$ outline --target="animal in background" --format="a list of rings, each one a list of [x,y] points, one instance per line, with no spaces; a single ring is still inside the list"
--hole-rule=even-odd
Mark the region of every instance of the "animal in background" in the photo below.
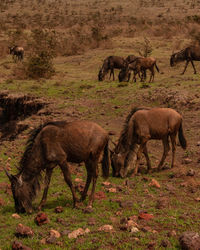
[[[98,79],[99,81],[103,81],[110,70],[110,75],[109,80],[113,75],[113,81],[115,80],[114,75],[114,69],[121,69],[125,67],[126,67],[127,63],[125,59],[121,57],[117,56],[110,56],[105,59],[101,68],[98,74]]]
[[[176,145],[176,137],[178,133],[178,135],[180,144],[183,149],[186,149],[187,143],[183,133],[182,122],[182,116],[177,112],[173,109],[169,108],[156,108],[136,107],[131,110],[125,121],[124,126],[118,141],[113,151],[111,151],[111,163],[113,172],[113,176],[125,177],[132,171],[133,174],[137,174],[139,161],[143,152],[146,159],[148,171],[151,170],[151,163],[148,155],[147,144],[148,140],[162,140],[164,151],[161,159],[158,165],[158,170],[161,170],[163,164],[170,149],[169,142],[169,138],[171,139],[172,151],[172,158],[171,167],[174,168]]]
[[[24,48],[19,46],[11,46],[13,47],[9,47],[9,52],[12,56],[13,54],[13,59],[14,61],[19,60],[19,61],[23,60],[24,56]]]
[[[170,66],[172,67],[176,65],[176,64],[181,62],[186,61],[186,63],[183,72],[180,74],[184,74],[186,70],[189,63],[190,61],[194,70],[194,74],[198,73],[197,72],[193,61],[200,61],[200,46],[191,46],[171,55],[170,60]]]

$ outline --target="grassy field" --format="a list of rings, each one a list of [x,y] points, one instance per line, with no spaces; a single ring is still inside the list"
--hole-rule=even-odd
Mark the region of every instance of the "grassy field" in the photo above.
[[[173,50],[179,50],[192,42],[194,36],[189,36],[191,29],[196,34],[198,27],[198,21],[183,24],[179,24],[177,20],[186,20],[188,16],[199,16],[198,1],[187,2],[183,1],[138,1],[133,7],[131,1],[126,1],[122,4],[118,1],[68,1],[64,9],[62,0],[56,7],[54,1],[41,1],[40,13],[38,13],[38,1],[32,1],[32,6],[26,1],[15,1],[8,4],[4,3],[0,16],[1,20],[8,20],[1,25],[0,91],[6,90],[10,93],[21,93],[28,94],[45,99],[49,104],[44,111],[26,118],[25,122],[29,125],[29,129],[20,134],[14,141],[1,141],[0,149],[0,249],[10,249],[13,241],[17,240],[34,249],[180,249],[179,236],[186,231],[192,231],[199,232],[200,224],[200,217],[199,213],[200,205],[200,149],[197,145],[200,140],[199,119],[200,89],[199,74],[194,75],[190,63],[185,74],[180,76],[184,66],[183,62],[171,69],[169,59]],[[37,210],[30,215],[22,214],[20,219],[13,218],[11,214],[15,213],[14,204],[8,180],[2,168],[6,167],[13,173],[17,172],[17,166],[24,150],[29,131],[43,122],[54,120],[63,120],[86,119],[97,122],[108,131],[112,132],[112,140],[117,141],[125,119],[132,107],[139,105],[169,107],[174,108],[183,115],[184,132],[189,146],[185,152],[178,145],[176,155],[176,165],[174,169],[169,169],[171,158],[171,151],[167,158],[164,170],[145,175],[146,163],[143,158],[140,165],[140,173],[133,178],[126,179],[114,178],[110,175],[108,181],[115,192],[110,192],[103,184],[104,180],[101,176],[101,171],[97,182],[95,202],[91,214],[83,211],[87,204],[87,199],[78,210],[72,208],[72,197],[59,168],[55,169],[50,186],[47,203],[43,210],[50,220],[48,224],[37,226],[34,220],[37,214]],[[104,40],[97,46],[95,39],[83,43],[76,49],[77,53],[71,53],[75,50],[69,46],[57,48],[57,55],[54,59],[55,75],[48,79],[20,79],[16,73],[22,64],[13,62],[12,57],[8,55],[7,46],[18,33],[13,31],[21,29],[18,42],[22,41],[25,48],[25,62],[32,53],[25,37],[31,29],[31,25],[35,24],[34,28],[38,26],[36,13],[42,16],[42,25],[46,28],[50,22],[59,35],[68,27],[71,33],[62,35],[67,37],[71,34],[74,40],[79,32],[89,27],[93,27],[95,18],[100,23],[104,21],[106,34],[110,34],[107,44]],[[118,70],[115,74],[116,81],[109,81],[108,76],[104,82],[98,82],[97,75],[104,59],[110,55],[117,55],[125,57],[130,54],[138,54],[146,36],[149,40],[153,49],[151,56],[156,58],[160,73],[156,73],[154,82],[145,86],[139,81],[119,84],[118,79]],[[157,166],[162,154],[162,146],[161,142],[150,141],[148,146],[153,167]],[[18,223],[31,227],[34,232],[33,238],[17,238],[15,234]],[[86,174],[84,166],[71,165],[73,180],[77,185],[76,177],[85,182]],[[79,228],[89,228],[90,232],[74,239],[69,239],[68,234]],[[51,229],[59,231],[62,235],[52,243],[45,243]],[[138,232],[130,232],[124,225],[128,220],[133,222],[134,226],[138,228]],[[165,18],[169,24],[170,32],[163,25],[165,34],[161,34],[162,22],[155,24],[160,20]],[[99,231],[100,227],[107,224],[112,225],[114,229],[109,232]],[[154,215],[150,220],[138,219],[142,212]],[[161,187],[157,188],[150,185],[152,179],[156,179]],[[63,206],[63,213],[55,213],[56,206]],[[154,23],[142,23],[142,15],[146,17]],[[41,192],[34,202],[35,209],[41,197]],[[18,13],[15,25],[12,30],[13,18]],[[195,62],[197,72],[200,72],[199,62]],[[194,176],[187,175],[190,169],[194,170]],[[182,30],[176,37],[172,31]],[[170,25],[171,15],[176,22]],[[82,29],[76,27],[83,21]],[[17,12],[23,6],[22,12]],[[138,13],[135,10],[140,6]]]

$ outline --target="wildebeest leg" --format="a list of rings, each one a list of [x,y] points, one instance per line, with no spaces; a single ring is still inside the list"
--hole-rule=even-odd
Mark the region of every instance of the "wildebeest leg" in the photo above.
[[[176,145],[176,134],[172,134],[170,135],[172,146],[172,157],[171,168],[175,167],[174,166],[175,157]]]
[[[166,157],[170,149],[168,136],[166,136],[162,141],[164,149],[162,157],[160,162],[158,166],[158,170],[161,170],[163,164],[165,159],[166,159]]]
[[[73,207],[76,207],[76,203],[78,199],[77,198],[74,187],[72,183],[71,177],[71,173],[70,173],[68,165],[66,161],[62,163],[59,163],[59,165],[63,173],[66,184],[67,183],[71,190],[73,198]]]
[[[189,61],[187,59],[183,72],[180,74],[183,75],[184,74],[189,63]]]
[[[135,164],[137,160],[138,148],[138,144],[134,143],[131,147],[125,159],[124,165],[124,169],[121,169],[120,171],[120,175],[122,178],[126,177],[128,173],[131,168],[131,166],[134,162]],[[135,169],[134,167],[134,171],[135,173]]]
[[[45,186],[42,198],[40,203],[38,207],[38,210],[42,210],[40,209],[45,205],[48,191],[49,186],[53,170],[53,168],[48,168],[46,169],[45,182]]]
[[[147,165],[147,171],[148,173],[151,169],[151,163],[149,158],[146,143],[143,149],[143,153],[146,159]]]
[[[81,196],[81,201],[85,200],[86,196],[87,196],[87,192],[91,182],[92,177],[92,173],[93,169],[92,171],[92,166],[89,160],[85,165],[86,165],[87,173],[87,178],[85,186],[83,192]]]
[[[138,173],[138,169],[139,163],[143,150],[145,146],[145,143],[141,144],[138,150],[137,154],[137,158],[134,171],[134,175],[136,175]]]
[[[154,68],[151,69],[151,74],[150,78],[149,83],[154,81]]]
[[[92,206],[94,199],[94,195],[96,184],[97,179],[98,175],[98,160],[94,160],[91,162],[92,168],[91,166],[92,172],[92,190],[90,195],[89,198],[88,206]]]
[[[191,64],[192,64],[194,70],[194,74],[196,74],[196,72],[197,74],[196,69],[194,65],[193,60],[191,60]]]

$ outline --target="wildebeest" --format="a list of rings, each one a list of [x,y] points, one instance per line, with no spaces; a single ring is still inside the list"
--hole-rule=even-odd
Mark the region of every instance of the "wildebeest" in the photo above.
[[[135,71],[137,70],[136,65],[137,60],[136,59],[141,57],[137,57],[133,55],[131,55],[126,58],[127,64],[127,66],[121,69],[118,76],[119,82],[123,81],[127,81],[129,82],[131,74],[131,71],[133,71],[133,80],[135,80]],[[137,73],[139,76],[141,80],[142,81],[146,79],[146,69],[142,67],[141,68],[141,72],[137,72]],[[139,73],[142,73],[142,77],[141,77]]]
[[[14,61],[19,60],[23,60],[24,54],[24,48],[19,46],[11,46],[13,47],[9,47],[9,51],[11,55],[12,53],[13,57],[13,60],[16,60]]]
[[[99,81],[103,81],[106,75],[109,71],[110,69],[110,75],[109,80],[111,77],[112,74],[113,76],[113,80],[115,80],[114,75],[114,69],[121,69],[125,67],[126,67],[127,63],[125,59],[121,57],[117,56],[110,56],[105,59],[101,68],[98,74],[98,79]]]
[[[88,121],[76,121],[72,122],[60,121],[56,122],[50,122],[39,127],[32,132],[27,142],[27,146],[20,162],[19,173],[15,175],[12,175],[5,169],[7,175],[11,183],[12,190],[15,206],[17,212],[23,212],[32,213],[32,201],[36,195],[40,187],[39,180],[41,175],[41,171],[46,171],[45,182],[45,186],[43,196],[39,206],[39,210],[46,202],[47,194],[53,169],[58,165],[62,171],[65,181],[71,189],[74,208],[78,201],[71,178],[68,162],[79,163],[84,162],[87,170],[87,178],[85,186],[81,196],[81,201],[86,198],[88,189],[92,180],[93,184],[92,189],[89,199],[88,205],[92,206],[97,178],[98,176],[98,165],[99,159],[103,151],[102,164],[103,177],[108,177],[109,173],[109,156],[108,143],[109,137],[106,131],[96,123]]]
[[[135,64],[136,70],[134,72],[134,78],[136,83],[136,76],[138,73],[140,77],[140,73],[142,70],[146,70],[148,69],[151,73],[149,82],[153,82],[154,80],[155,70],[154,72],[154,67],[156,67],[156,68],[159,73],[159,69],[156,63],[156,59],[152,57],[148,57],[144,58],[145,57],[140,57],[136,59],[135,60]]]
[[[193,61],[200,61],[200,46],[191,46],[171,55],[170,60],[170,66],[172,67],[177,63],[184,61],[186,61],[186,63],[183,72],[180,74],[184,74],[186,70],[189,63],[190,61],[192,65],[194,70],[194,74],[196,74],[197,73]]]
[[[175,154],[176,146],[176,140],[177,132],[179,138],[180,144],[183,149],[186,149],[187,143],[183,133],[182,124],[182,116],[174,110],[170,108],[156,108],[136,107],[131,110],[125,121],[124,127],[122,131],[117,144],[113,152],[112,151],[111,161],[113,172],[113,176],[119,176],[124,177],[128,174],[131,163],[135,163],[134,174],[137,174],[139,161],[142,153],[144,154],[147,162],[148,172],[151,168],[151,165],[147,149],[147,142],[152,139],[158,140],[162,140],[163,145],[164,149],[162,157],[160,162],[158,166],[159,171],[162,167],[165,159],[170,149],[169,142],[169,138],[170,136],[172,147],[172,158],[171,167],[174,167]]]

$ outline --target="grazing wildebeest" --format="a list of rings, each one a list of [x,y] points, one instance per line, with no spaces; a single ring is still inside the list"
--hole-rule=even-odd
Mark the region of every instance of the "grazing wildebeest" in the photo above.
[[[98,74],[98,79],[99,81],[103,81],[106,75],[109,71],[110,69],[110,76],[109,80],[111,77],[112,74],[113,76],[113,80],[115,80],[114,77],[114,69],[121,69],[125,67],[126,67],[127,63],[125,59],[121,57],[117,56],[110,56],[105,59],[101,68]]]
[[[24,49],[23,47],[15,46],[11,46],[13,47],[9,47],[9,51],[11,55],[12,53],[13,57],[13,61],[14,59],[16,62],[17,58],[19,60],[23,60],[24,54]]]
[[[5,170],[11,184],[13,196],[15,203],[16,212],[23,212],[32,213],[32,201],[40,187],[39,182],[41,171],[46,171],[45,182],[45,186],[43,196],[39,206],[39,210],[46,202],[47,194],[53,169],[58,165],[62,171],[65,181],[71,189],[74,208],[78,200],[75,191],[71,178],[68,162],[79,163],[84,162],[87,170],[87,178],[85,186],[81,196],[81,201],[86,198],[88,189],[92,180],[93,184],[92,189],[89,199],[88,205],[92,206],[95,188],[98,175],[98,163],[103,151],[102,164],[103,177],[108,177],[109,173],[109,156],[108,143],[109,137],[106,131],[96,123],[88,121],[76,121],[72,122],[59,121],[55,122],[50,122],[41,126],[33,131],[27,143],[27,146],[20,162],[19,174],[12,175]]]
[[[186,61],[186,63],[183,72],[180,74],[184,74],[186,70],[189,63],[190,61],[192,65],[194,70],[194,74],[196,74],[197,73],[193,61],[200,61],[200,46],[191,46],[171,55],[170,62],[170,66],[172,67],[177,63],[184,61]]]
[[[112,153],[111,157],[111,161],[113,172],[113,176],[119,176],[124,177],[128,174],[130,167],[131,163],[135,163],[134,174],[137,174],[139,161],[142,153],[144,154],[147,162],[148,172],[151,168],[151,165],[147,149],[147,142],[152,139],[158,140],[162,140],[163,145],[164,149],[162,157],[160,162],[158,166],[159,171],[162,167],[165,159],[170,149],[169,142],[169,138],[170,136],[172,147],[172,158],[171,167],[174,167],[176,144],[176,140],[177,132],[179,138],[180,144],[184,150],[186,149],[187,143],[183,133],[182,124],[182,116],[174,110],[169,108],[156,108],[136,107],[131,110],[125,121],[124,127],[122,131],[117,144]]]
[[[119,82],[124,81],[125,81],[129,82],[131,74],[130,70],[131,71],[133,71],[133,80],[135,80],[135,74],[134,74],[137,68],[136,67],[137,58],[141,58],[140,57],[136,57],[136,56],[131,55],[126,58],[128,64],[127,65],[127,66],[121,69],[118,76]],[[141,68],[142,78],[139,73],[140,72],[135,73],[138,74],[141,79],[141,81],[144,81],[146,78],[146,69],[142,67]]]
[[[136,70],[134,72],[134,78],[136,83],[136,76],[138,73],[140,77],[140,74],[141,70],[146,70],[148,69],[151,73],[149,82],[153,82],[154,80],[155,70],[154,72],[154,68],[155,66],[157,70],[159,73],[159,69],[156,63],[156,59],[152,57],[149,57],[145,58],[142,57],[135,59],[135,66]]]

